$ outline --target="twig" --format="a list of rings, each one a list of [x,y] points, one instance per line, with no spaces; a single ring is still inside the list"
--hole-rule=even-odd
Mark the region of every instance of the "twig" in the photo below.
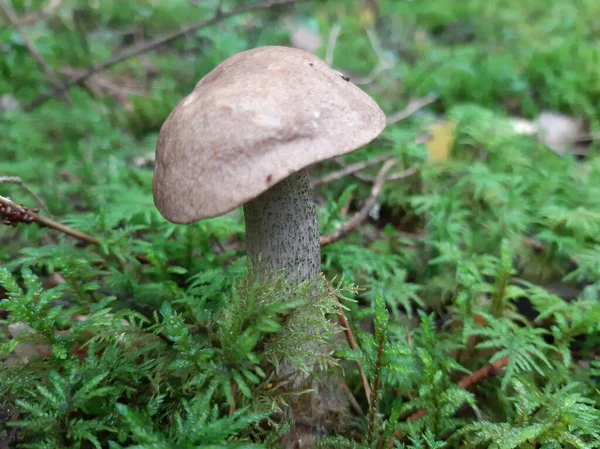
[[[232,401],[233,401],[229,408],[228,415],[231,416],[235,413],[236,410],[235,395],[237,391],[237,384],[233,381],[232,380],[231,385]]]
[[[342,307],[339,307],[337,311],[338,317],[338,321],[344,332],[349,347],[353,350],[358,350],[359,348],[353,333],[351,329],[350,324],[344,312]],[[371,406],[371,399],[372,391],[369,382],[360,362],[356,362],[362,380],[363,386],[369,407]],[[335,296],[338,301],[341,305],[341,298],[335,294],[328,281],[325,279],[325,284],[328,291],[331,295]],[[352,404],[354,408],[358,408],[359,414],[364,415],[364,413],[358,404]],[[350,396],[356,401],[350,390],[348,389]]]
[[[49,227],[86,243],[96,245],[101,245],[101,241],[89,235],[57,222],[49,218],[42,216],[31,210],[16,203],[5,197],[0,196],[0,205],[10,207],[16,209],[23,209],[25,214],[30,217],[34,221],[40,225]],[[149,263],[150,261],[146,255],[138,254],[135,259],[142,263]]]
[[[24,183],[20,177],[12,176],[0,176],[0,184],[5,183],[12,183],[20,185],[25,191],[33,197],[40,207],[47,215],[51,215],[45,203],[40,196],[39,196],[33,191]]]
[[[458,382],[458,386],[465,389],[469,389],[481,381],[489,377],[496,375],[504,368],[508,365],[509,359],[508,357],[504,357],[500,359],[479,369],[469,375],[464,377]]]
[[[486,365],[461,379],[457,384],[460,387],[464,389],[468,389],[489,377],[497,375],[500,371],[508,365],[509,357],[504,357],[494,362]],[[421,409],[408,417],[407,420],[413,422],[418,420],[423,417],[428,413],[426,409]]]
[[[32,57],[43,72],[44,72],[50,83],[54,88],[56,92],[59,92],[70,105],[71,103],[64,85],[58,78],[54,71],[47,65],[43,58],[22,28],[17,17],[8,2],[0,1],[0,10],[10,23],[18,32]]]
[[[382,62],[377,65],[369,74],[363,77],[353,78],[352,83],[358,86],[363,86],[371,83],[382,73],[392,68],[394,65],[387,61],[386,62]]]
[[[387,124],[390,125],[398,122],[405,119],[414,114],[424,107],[434,102],[438,99],[438,95],[431,94],[421,98],[411,99],[408,104],[404,109],[393,114],[387,117]]]
[[[364,416],[364,412],[348,386],[345,382],[341,383],[342,388],[346,394],[350,403],[350,404],[357,414],[361,416]]]
[[[26,209],[26,213],[36,222],[40,224],[51,228],[90,244],[99,245],[102,243],[93,237],[79,231],[75,230],[53,220],[43,216],[41,216],[31,210]],[[0,195],[0,204],[6,206],[13,208],[23,207],[18,204]]]
[[[367,30],[367,35],[372,47],[378,58],[378,63],[375,67],[367,76],[359,78],[355,78],[352,80],[355,85],[364,85],[372,83],[376,78],[380,74],[385,71],[390,69],[393,67],[393,63],[383,57],[383,50],[381,46],[379,38],[374,30],[370,29],[371,30]]]
[[[353,334],[351,329],[350,324],[341,307],[338,311],[338,320],[344,331],[348,345],[352,350],[357,350],[358,346],[355,338]],[[365,373],[360,363],[357,361],[357,366],[360,374],[363,386],[369,407],[371,406],[371,401],[372,391],[369,382]]]
[[[500,371],[508,365],[508,357],[504,357],[490,364],[489,364],[462,378],[457,384],[460,388],[468,389],[489,377],[498,375]],[[421,409],[408,417],[407,421],[413,422],[417,421],[427,415],[428,411],[425,409]],[[389,443],[389,448],[394,448],[395,446],[394,439],[399,439],[401,436],[397,430],[393,435],[393,439]]]
[[[341,24],[337,23],[333,25],[333,26],[330,32],[327,45],[325,58],[325,62],[331,67],[333,63],[336,44],[342,28]]]
[[[391,156],[388,155],[383,155],[369,160],[356,163],[348,165],[342,165],[344,163],[337,162],[345,168],[330,173],[319,179],[314,180],[312,183],[312,187],[315,188],[321,186],[321,185],[330,183],[343,178],[348,175],[352,175],[360,171],[373,165],[376,165],[386,160]]]
[[[37,107],[56,95],[64,93],[71,87],[82,83],[93,75],[124,61],[156,49],[170,42],[187,34],[215,24],[231,17],[242,14],[264,10],[277,6],[288,5],[308,1],[306,0],[268,0],[268,1],[254,5],[239,7],[227,12],[219,11],[212,17],[206,20],[196,23],[187,25],[182,27],[178,30],[157,37],[147,42],[137,45],[133,45],[127,48],[115,56],[92,66],[76,77],[68,81],[63,88],[59,89],[55,92],[48,92],[43,94],[24,107],[25,112]]]
[[[329,234],[320,237],[320,245],[322,247],[340,240],[344,236],[353,231],[366,220],[370,212],[377,202],[379,195],[386,180],[385,176],[390,169],[396,164],[396,160],[392,159],[388,159],[382,166],[375,180],[369,197],[360,210],[354,216],[335,231]]]
[[[401,172],[396,173],[386,177],[386,182],[391,181],[395,181],[405,179],[419,172],[417,167],[413,167],[408,169]],[[369,183],[374,183],[376,178],[369,176],[363,174],[356,170],[351,170],[348,174],[352,176],[358,180],[362,182]],[[350,165],[346,165],[341,158],[335,158],[334,162],[344,169],[352,167]],[[337,180],[337,178],[328,181],[331,182]],[[323,183],[321,182],[316,184],[319,185]],[[381,159],[384,159],[383,155]],[[367,168],[367,166],[363,168]]]
[[[418,168],[417,167],[413,167],[408,169],[401,172],[396,173],[386,178],[386,182],[395,181],[403,179],[405,179],[412,176],[418,172]]]

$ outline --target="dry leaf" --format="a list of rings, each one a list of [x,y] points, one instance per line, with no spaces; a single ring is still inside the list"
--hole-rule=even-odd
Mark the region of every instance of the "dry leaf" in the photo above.
[[[535,122],[538,129],[538,137],[540,141],[558,154],[562,155],[574,149],[574,144],[585,134],[585,130],[581,121],[573,118],[569,116],[550,111],[543,111]]]
[[[31,342],[22,342],[17,344],[14,350],[14,353],[20,361],[27,363],[31,359],[46,358],[51,354],[51,346],[47,344],[42,344]],[[9,336],[14,339],[19,338],[27,334],[36,334],[36,331],[26,323],[22,322],[16,322],[8,325]]]
[[[429,128],[430,137],[426,144],[428,151],[428,161],[431,163],[436,163],[443,162],[449,159],[451,150],[455,140],[454,127],[454,123],[450,121],[444,121],[433,124]]]

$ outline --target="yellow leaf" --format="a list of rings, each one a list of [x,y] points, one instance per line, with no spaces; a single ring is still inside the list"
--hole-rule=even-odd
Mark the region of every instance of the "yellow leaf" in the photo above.
[[[444,162],[450,158],[450,153],[455,140],[454,129],[454,123],[449,121],[442,121],[429,126],[429,132],[431,137],[426,143],[428,150],[428,158],[429,162],[434,163]]]

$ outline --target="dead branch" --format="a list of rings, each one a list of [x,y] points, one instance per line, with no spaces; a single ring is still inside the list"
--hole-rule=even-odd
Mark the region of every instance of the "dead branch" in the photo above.
[[[509,361],[508,357],[504,357],[490,364],[485,365],[485,366],[462,378],[457,384],[460,388],[468,389],[489,377],[495,376],[501,373],[501,370],[507,366]],[[417,421],[427,415],[428,411],[425,409],[421,409],[411,415],[407,419],[407,421],[413,422]],[[395,447],[394,439],[397,439],[401,437],[399,432],[394,432],[393,436],[394,438],[390,441],[389,446],[391,448]]]
[[[469,375],[464,377],[458,382],[458,386],[465,389],[469,389],[486,378],[497,375],[501,372],[501,370],[507,366],[509,361],[508,357],[504,357],[500,359],[477,370]]]
[[[357,350],[358,346],[355,338],[351,329],[349,322],[342,309],[340,308],[338,311],[338,320],[344,331],[349,347],[353,350]],[[363,386],[369,407],[371,406],[371,401],[372,391],[369,382],[365,373],[360,363],[357,361],[357,366],[360,374]]]
[[[418,172],[418,168],[417,167],[413,167],[408,169],[401,172],[396,173],[386,178],[386,182],[388,182],[400,180],[405,179],[412,176]]]
[[[92,66],[76,77],[71,79],[62,87],[53,92],[49,92],[42,94],[23,108],[26,112],[39,106],[55,96],[67,92],[69,88],[82,83],[95,74],[105,70],[117,64],[147,52],[152,51],[168,43],[185,35],[213,25],[231,17],[247,13],[261,11],[277,6],[289,5],[306,1],[308,0],[269,0],[262,3],[248,6],[244,6],[225,12],[218,10],[212,18],[196,23],[187,25],[182,27],[178,30],[159,36],[147,42],[136,45],[132,45],[113,57]]]
[[[336,22],[333,26],[330,32],[327,45],[325,58],[325,62],[331,67],[333,63],[336,44],[342,28],[340,24]]]
[[[56,92],[63,96],[68,103],[71,104],[67,91],[64,86],[55,73],[46,63],[43,58],[22,28],[16,15],[9,3],[2,1],[0,3],[0,10],[9,22],[17,31],[21,37],[30,54],[39,67],[45,74],[48,80]]]
[[[20,177],[14,176],[0,176],[0,184],[5,183],[10,183],[17,184],[30,195],[33,197],[43,211],[49,216],[51,215],[45,203],[39,195],[38,195],[25,184]]]
[[[0,196],[0,206],[4,206],[23,211],[23,213],[33,221],[39,224],[39,225],[48,227],[75,238],[86,243],[96,245],[101,245],[101,241],[89,235],[57,222],[51,219],[40,215],[36,212],[26,207],[16,203],[5,197]],[[142,263],[149,263],[148,257],[142,254],[137,254],[136,259]]]
[[[407,118],[414,114],[424,107],[434,102],[438,99],[437,95],[430,94],[422,98],[415,98],[410,100],[408,104],[404,109],[393,114],[387,117],[387,122],[388,125],[394,124]]]
[[[366,32],[372,47],[378,58],[378,63],[367,76],[352,79],[355,85],[364,85],[372,83],[379,75],[385,71],[390,70],[394,64],[384,58],[384,52],[381,46],[380,40],[375,31],[371,29]]]
[[[461,379],[457,384],[460,388],[467,389],[471,388],[480,382],[488,378],[499,374],[503,368],[507,366],[509,361],[508,357],[504,357],[494,362],[486,365]],[[427,414],[427,410],[421,409],[408,417],[407,420],[413,422],[423,417]]]
[[[376,178],[369,176],[361,174],[359,171],[363,169],[358,170],[351,169],[349,168],[360,163],[348,165],[340,158],[335,158],[334,162],[344,169],[339,172],[350,171],[347,174],[352,176],[362,182],[369,183],[374,183]],[[407,178],[417,173],[419,168],[414,167],[404,171],[391,175],[386,178],[386,182],[391,181],[395,181]],[[338,179],[338,178],[328,180],[328,182],[332,182]],[[387,159],[384,155],[380,158],[383,160]],[[366,168],[372,164],[369,164],[362,168]],[[325,182],[321,182],[316,184],[319,185]],[[373,160],[381,161],[379,158]]]
[[[53,220],[40,215],[35,212],[16,203],[7,198],[0,196],[0,205],[1,205],[13,208],[24,208],[27,215],[40,225],[46,226],[90,244],[100,245],[100,241],[82,232],[75,230]]]
[[[376,165],[390,158],[390,155],[383,155],[369,160],[347,165],[343,165],[343,169],[330,173],[319,179],[314,180],[312,183],[313,188],[339,180],[349,175],[353,175],[362,170],[371,166]]]
[[[348,386],[345,382],[341,382],[341,386],[349,401],[352,407],[359,416],[364,416],[364,412],[361,407],[360,405],[354,396],[354,395]]]
[[[388,159],[381,168],[375,180],[369,197],[361,209],[354,216],[335,231],[329,234],[320,237],[320,243],[322,247],[335,242],[339,240],[346,235],[353,231],[366,220],[370,212],[376,204],[380,193],[386,180],[386,173],[396,164],[396,160],[392,159]]]

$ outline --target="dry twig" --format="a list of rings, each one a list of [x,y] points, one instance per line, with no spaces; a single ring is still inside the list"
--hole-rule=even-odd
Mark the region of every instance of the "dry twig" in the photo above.
[[[367,30],[367,35],[370,41],[372,47],[378,58],[378,63],[367,76],[353,79],[353,83],[357,85],[364,85],[372,83],[379,75],[385,71],[389,70],[393,67],[393,63],[385,59],[383,53],[384,53],[380,43],[379,37],[377,35],[374,30]]]
[[[504,357],[494,362],[486,365],[461,379],[457,384],[460,387],[464,389],[468,389],[489,377],[499,374],[501,370],[507,366],[509,361],[508,357]],[[427,410],[421,409],[408,417],[407,420],[413,422],[423,417],[427,414]]]
[[[333,63],[336,44],[342,28],[340,24],[336,22],[333,26],[330,32],[327,45],[325,58],[325,62],[331,67]]]
[[[338,311],[338,320],[344,331],[349,347],[353,350],[357,350],[358,346],[355,338],[353,334],[351,329],[350,324],[341,307]],[[365,373],[360,363],[357,361],[357,366],[360,374],[363,386],[369,407],[371,406],[371,401],[372,391],[369,382]]]
[[[68,227],[51,219],[40,215],[29,209],[25,208],[25,213],[40,225],[46,226],[90,244],[99,245],[101,242],[93,237],[81,232]],[[24,207],[0,195],[0,205],[17,209]]]
[[[67,101],[71,105],[67,91],[64,85],[58,78],[55,72],[47,65],[42,56],[23,30],[15,13],[7,2],[3,1],[0,1],[0,10],[10,23],[18,32],[32,57],[40,68],[45,74],[55,91],[60,93]]]
[[[359,170],[350,169],[353,165],[358,165],[359,163],[350,165],[346,165],[341,158],[337,158],[333,160],[340,166],[344,169],[339,171],[342,172],[349,169],[349,175],[353,176],[353,177],[362,182],[369,183],[374,183],[376,178],[362,174]],[[386,177],[386,182],[395,181],[405,179],[417,173],[419,168],[413,167],[408,169],[401,172],[396,173]],[[370,163],[362,168],[366,168],[371,165]],[[337,178],[327,181],[330,182],[337,180]],[[323,185],[323,182],[319,183]]]
[[[47,215],[51,215],[45,203],[39,195],[38,195],[25,184],[20,177],[14,176],[0,176],[0,184],[4,183],[8,183],[17,184],[29,194],[33,197],[40,207]]]
[[[96,245],[101,245],[101,241],[89,235],[57,222],[51,219],[40,215],[36,212],[12,201],[6,197],[0,196],[0,206],[9,207],[18,210],[22,210],[24,214],[39,225],[48,227],[75,238],[86,243]],[[137,254],[136,259],[142,263],[149,263],[148,257],[142,254]]]
[[[508,365],[508,357],[504,357],[490,364],[485,365],[485,366],[462,378],[457,384],[460,388],[468,389],[489,377],[497,375]],[[406,420],[413,422],[422,418],[428,414],[427,409],[421,409],[409,416]],[[390,441],[389,447],[391,448],[395,447],[394,439],[400,438],[399,432],[394,432],[392,441]]]
[[[438,99],[437,95],[431,94],[421,98],[411,99],[408,104],[404,109],[393,114],[387,117],[387,123],[389,125],[394,124],[407,118],[414,114],[424,107],[434,102]]]
[[[348,399],[352,407],[359,416],[364,416],[364,412],[349,387],[345,382],[341,383],[342,388]]]
[[[117,64],[147,52],[152,51],[170,42],[187,34],[215,24],[231,17],[251,12],[255,12],[268,9],[276,6],[280,6],[303,2],[308,0],[269,0],[262,3],[246,6],[239,7],[227,12],[217,10],[214,16],[204,21],[184,26],[178,30],[157,37],[145,43],[137,45],[132,45],[113,57],[92,66],[76,77],[71,79],[61,88],[53,92],[48,92],[41,95],[32,102],[23,108],[27,111],[36,108],[51,98],[58,94],[62,94],[75,85],[79,85],[95,74],[105,70]]]
[[[376,165],[390,158],[390,155],[383,155],[369,160],[347,165],[342,162],[338,161],[338,164],[344,167],[340,170],[330,173],[319,179],[314,180],[312,183],[313,188],[339,180],[349,175],[353,175],[362,170],[371,166]]]
[[[382,166],[375,180],[369,197],[361,209],[354,216],[335,231],[329,234],[320,237],[320,243],[322,247],[335,242],[356,229],[361,224],[366,220],[370,212],[376,204],[380,193],[386,180],[386,174],[397,162],[393,159],[389,159]]]

